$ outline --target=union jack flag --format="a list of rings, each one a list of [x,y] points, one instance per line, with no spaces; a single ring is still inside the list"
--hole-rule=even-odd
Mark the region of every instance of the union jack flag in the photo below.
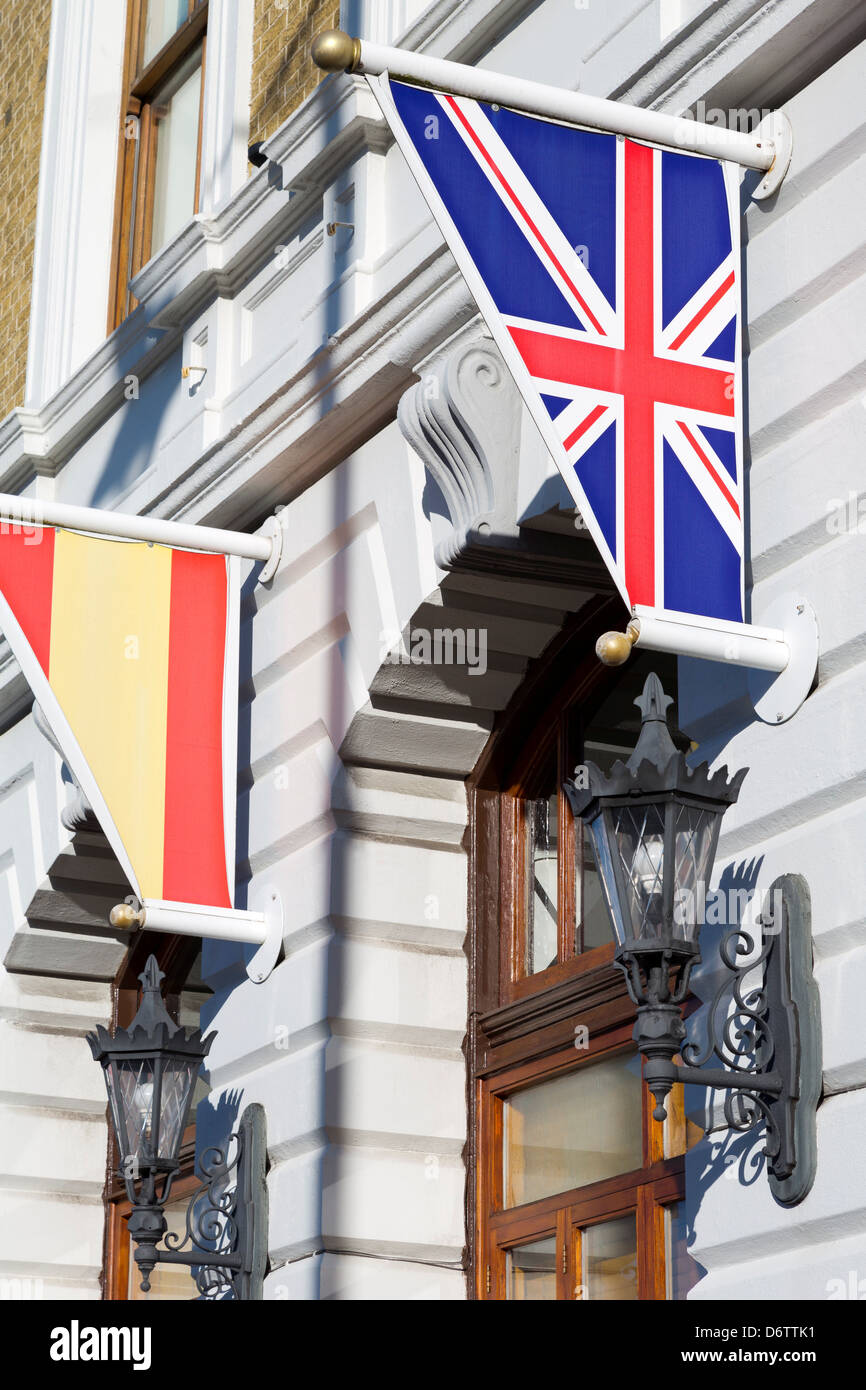
[[[736,174],[722,163],[382,78],[368,80],[572,495],[627,604],[733,622],[743,621],[743,530],[740,341],[740,279]]]

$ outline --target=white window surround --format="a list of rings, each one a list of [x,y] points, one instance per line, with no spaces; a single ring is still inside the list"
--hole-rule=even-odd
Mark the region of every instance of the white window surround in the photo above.
[[[114,0],[66,0],[52,6],[41,150],[25,400],[28,407],[37,408],[56,391],[105,336],[111,256],[126,7]]]
[[[67,0],[52,6],[41,155],[25,399],[27,409],[39,410],[106,339],[125,34],[125,5],[118,0]],[[202,127],[201,208],[207,214],[224,205],[246,180],[254,0],[210,0]]]
[[[249,123],[252,65],[254,0],[209,0],[203,111],[200,210],[207,214],[223,206],[247,179]]]

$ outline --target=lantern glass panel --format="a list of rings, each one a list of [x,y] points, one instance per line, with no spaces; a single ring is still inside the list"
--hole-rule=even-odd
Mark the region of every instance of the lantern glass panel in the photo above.
[[[610,839],[613,829],[610,813],[599,813],[589,824],[592,848],[605,902],[617,942],[621,946],[629,935],[623,917],[614,867],[615,844],[611,846]]]
[[[674,919],[684,936],[690,941],[696,940],[702,916],[707,886],[707,873],[713,859],[720,818],[719,811],[687,805],[674,805],[672,809],[674,820]]]
[[[637,806],[617,806],[614,811],[614,835],[616,851],[619,856],[626,893],[622,906],[629,934],[635,940],[661,937],[664,925],[664,804],[649,803]]]
[[[140,1160],[153,1155],[153,1111],[154,1075],[152,1058],[130,1058],[129,1060],[119,1059],[106,1070],[110,1103],[119,1147],[123,1150],[121,1158],[134,1157]]]
[[[171,1161],[175,1159],[179,1150],[191,1093],[198,1068],[199,1058],[167,1058],[163,1068],[161,1093],[160,1158]]]

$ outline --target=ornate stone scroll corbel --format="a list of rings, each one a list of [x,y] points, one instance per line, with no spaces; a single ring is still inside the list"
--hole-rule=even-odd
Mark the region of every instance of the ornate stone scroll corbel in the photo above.
[[[94,812],[83,790],[65,760],[64,752],[50,727],[39,702],[35,701],[32,708],[34,723],[39,731],[63,760],[64,778],[73,788],[73,798],[61,812],[61,823],[72,833],[84,830],[99,831],[100,827]]]
[[[442,569],[486,573],[497,573],[606,590],[611,586],[604,566],[588,538],[554,533],[518,525],[518,498],[523,406],[511,376],[492,340],[482,337],[454,349],[401,397],[397,420],[404,437],[416,451],[445,500],[452,528],[436,546],[436,561]]]

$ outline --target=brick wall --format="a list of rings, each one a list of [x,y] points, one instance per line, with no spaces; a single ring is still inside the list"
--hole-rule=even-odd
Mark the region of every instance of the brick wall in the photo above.
[[[50,0],[2,0],[0,7],[0,420],[23,401],[24,395],[42,122],[49,41]]]
[[[310,47],[317,33],[339,26],[339,0],[255,0],[252,82],[251,87],[250,144],[271,136],[323,77],[310,58]]]

